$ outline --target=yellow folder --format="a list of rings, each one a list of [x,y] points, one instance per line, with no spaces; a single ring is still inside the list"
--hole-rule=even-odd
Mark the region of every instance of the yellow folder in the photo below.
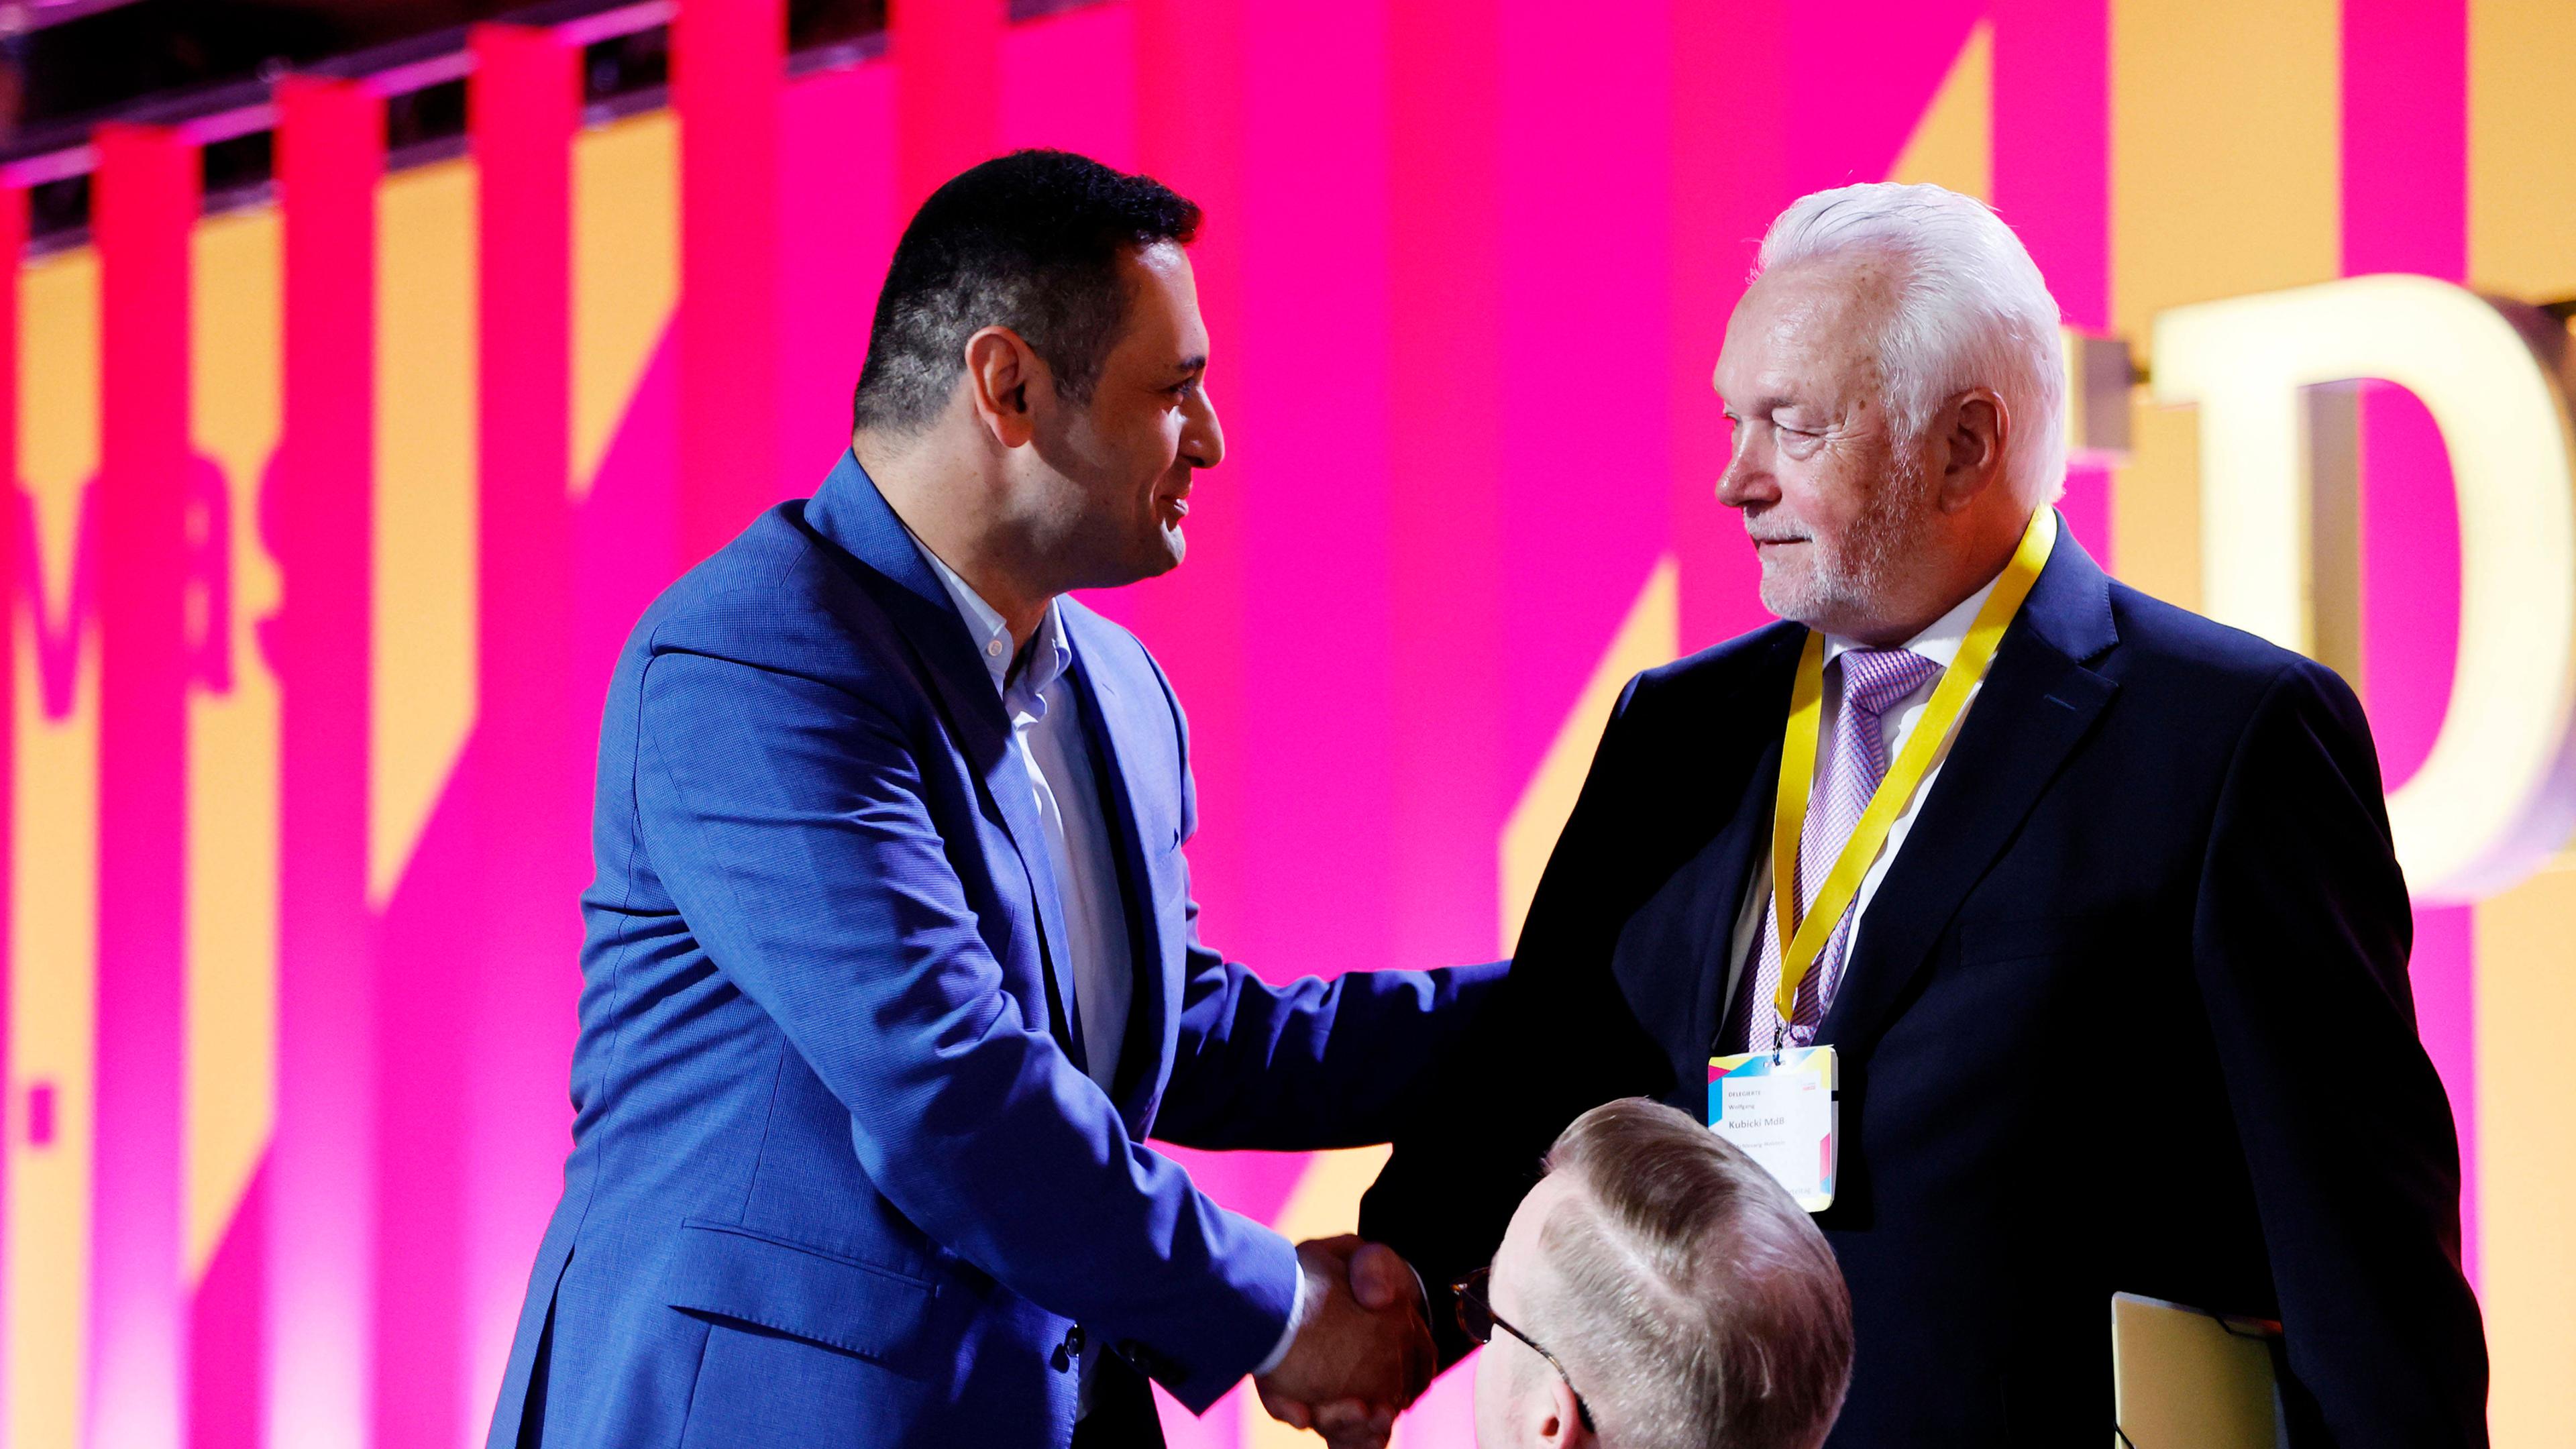
[[[2111,1301],[2115,1392],[2115,1449],[2281,1449],[2287,1443],[2280,1420],[2273,1354],[2280,1332],[2277,1324],[2228,1317],[2140,1295],[2118,1293]]]

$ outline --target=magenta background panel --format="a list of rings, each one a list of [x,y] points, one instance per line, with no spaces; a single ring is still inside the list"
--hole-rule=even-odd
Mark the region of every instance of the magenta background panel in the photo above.
[[[907,54],[786,78],[770,29],[777,0],[687,0],[677,38],[684,291],[585,493],[566,495],[572,54],[536,31],[478,37],[480,715],[403,877],[380,909],[366,901],[372,429],[374,192],[382,166],[382,104],[358,87],[302,79],[281,86],[286,427],[255,524],[285,583],[258,639],[280,686],[278,1113],[269,1153],[200,1282],[173,1274],[178,1238],[184,647],[166,580],[185,478],[186,146],[127,132],[99,180],[111,404],[93,594],[32,635],[60,686],[85,628],[108,641],[101,832],[99,1225],[87,1265],[102,1444],[454,1446],[477,1438],[562,1155],[589,769],[608,670],[631,623],[662,586],[771,499],[809,492],[842,448],[873,301],[919,167],[994,146],[1059,145],[1158,173],[1207,206],[1197,266],[1227,454],[1197,481],[1183,569],[1092,600],[1156,649],[1190,714],[1203,824],[1190,856],[1207,940],[1272,977],[1483,959],[1499,951],[1498,835],[1645,581],[1670,560],[1686,650],[1764,622],[1739,524],[1712,497],[1729,443],[1707,379],[1766,221],[1800,190],[1884,175],[1977,24],[1994,29],[1994,189],[2078,328],[2110,325],[2109,0],[1755,0],[1572,7],[1527,0],[1109,0],[1002,27],[1000,9],[913,18]],[[2462,0],[2345,0],[2344,270],[2464,275],[2466,18]],[[2362,397],[2363,688],[2392,783],[2421,763],[2448,697],[2460,562],[2441,443],[2419,403],[2382,385]],[[2466,1127],[2473,1126],[2469,915],[2422,911],[2413,973],[2424,1033]],[[1308,1171],[1304,1156],[1174,1151],[1211,1193],[1256,1217],[1276,1217]],[[1452,1375],[1405,1425],[1415,1449],[1469,1442],[1468,1375]],[[2106,475],[2079,469],[2064,505],[2078,538],[2116,566]],[[1240,1403],[1168,1415],[1178,1449],[1239,1444]]]
[[[1992,155],[1995,206],[2020,235],[2048,280],[2068,327],[2099,334],[2110,328],[2108,0],[1994,0]],[[2110,530],[2110,478],[2106,468],[2071,468],[2060,507],[2077,539],[2105,566],[2117,567]]]
[[[1656,7],[1604,7],[1591,26],[1568,28],[1560,5],[1518,0],[1502,7],[1501,238],[1502,441],[1499,495],[1501,566],[1483,586],[1500,591],[1507,676],[1500,776],[1508,781],[1526,780],[1564,722],[1565,705],[1587,680],[1669,540],[1670,414],[1660,375],[1668,339],[1674,257],[1667,158],[1636,139],[1656,134],[1674,104],[1675,80],[1664,60],[1667,19]],[[1703,392],[1714,352],[1699,369]]]
[[[286,580],[280,611],[261,628],[263,651],[280,684],[277,1112],[264,1184],[267,1225],[264,1416],[297,1449],[370,1440],[378,1366],[374,1358],[377,1091],[375,918],[367,901],[374,352],[375,191],[383,159],[382,103],[356,84],[294,81],[282,87],[279,147],[285,256],[284,433],[261,494],[261,534]]]
[[[2401,270],[2462,282],[2467,276],[2466,177],[2467,7],[2465,0],[2346,0],[2344,33],[2343,270],[2352,275]],[[2429,412],[2402,389],[2366,384],[2359,399],[2363,623],[2361,688],[2390,788],[2404,784],[2428,755],[2448,701],[2458,641],[2459,531],[2446,451]],[[2421,1034],[2446,1087],[2459,1125],[2464,1178],[2474,1183],[2477,1169],[2472,913],[2466,908],[2418,909],[2411,973]],[[2473,1192],[2463,1202],[2464,1260],[2476,1273],[2478,1208]]]
[[[184,836],[174,828],[186,805],[185,492],[191,462],[188,439],[188,236],[198,205],[197,151],[172,131],[120,126],[102,132],[94,218],[101,266],[101,477],[98,485],[100,642],[97,807],[96,1131],[92,1162],[92,1212],[115,1230],[91,1236],[90,1435],[100,1442],[172,1443],[184,1434],[188,1336],[183,1261]]]

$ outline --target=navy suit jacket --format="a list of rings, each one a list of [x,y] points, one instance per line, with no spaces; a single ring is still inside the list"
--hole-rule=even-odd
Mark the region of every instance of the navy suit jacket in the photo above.
[[[2458,1266],[2458,1156],[2450,1110],[2416,1034],[2406,968],[2412,927],[2367,724],[2350,689],[2326,668],[2113,583],[2064,531],[1870,907],[1820,1036],[1842,1054],[1840,1194],[1819,1218],[1853,1293],[1858,1360],[1834,1446],[2101,1445],[2112,1427],[2108,1297],[2122,1290],[2283,1322],[2293,1443],[2414,1449],[2484,1443],[2485,1354],[2478,1311]],[[1655,1097],[1706,1120],[1706,1064],[1721,1030],[1733,927],[1770,824],[1784,722],[1804,629],[1780,623],[1635,678],[1621,699],[1531,908],[1510,977],[1459,1050],[1484,1100],[1405,1137],[1363,1207],[1362,1232],[1389,1241],[1438,1282],[1485,1263],[1554,1134],[1587,1107],[1627,1095]]]
[[[1316,1149],[1386,1140],[1414,1104],[1415,1084],[1500,967],[1266,983],[1200,945],[1182,846],[1195,828],[1184,719],[1164,676],[1133,636],[1065,599],[1076,686],[1117,847],[1139,974],[1119,1078],[1107,1093],[1073,1066],[1051,1031],[1043,962],[1066,960],[1058,917],[1035,911],[1029,853],[1043,849],[1031,789],[992,683],[947,595],[865,472],[847,454],[813,500],[777,507],[659,598],[633,631],[608,695],[600,756],[566,1191],[540,1246],[488,1442],[518,1445],[533,1377],[547,1446],[1066,1445],[1074,1418],[1078,1355],[1112,1348],[1197,1411],[1272,1351],[1289,1314],[1297,1270],[1287,1241],[1207,1199],[1145,1136],[1198,1146]]]

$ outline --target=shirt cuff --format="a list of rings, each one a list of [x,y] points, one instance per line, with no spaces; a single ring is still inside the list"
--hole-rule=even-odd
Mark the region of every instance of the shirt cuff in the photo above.
[[[1264,1376],[1274,1371],[1286,1358],[1299,1331],[1303,1328],[1316,1305],[1312,1303],[1307,1275],[1300,1263],[1289,1318],[1278,1341],[1267,1357],[1251,1371],[1254,1377]]]

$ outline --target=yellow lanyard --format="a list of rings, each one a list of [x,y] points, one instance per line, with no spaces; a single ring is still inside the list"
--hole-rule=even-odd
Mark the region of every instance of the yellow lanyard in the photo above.
[[[1798,919],[1797,871],[1803,827],[1809,803],[1821,715],[1823,635],[1809,631],[1800,661],[1786,731],[1775,807],[1772,865],[1776,928],[1783,946],[1776,1009],[1780,1023],[1793,1021],[1799,988],[1857,891],[1893,823],[1915,793],[2049,557],[2057,534],[2054,509],[2041,508],[2034,514],[2017,549],[1973,623],[1968,635],[1837,859],[1804,921]]]

